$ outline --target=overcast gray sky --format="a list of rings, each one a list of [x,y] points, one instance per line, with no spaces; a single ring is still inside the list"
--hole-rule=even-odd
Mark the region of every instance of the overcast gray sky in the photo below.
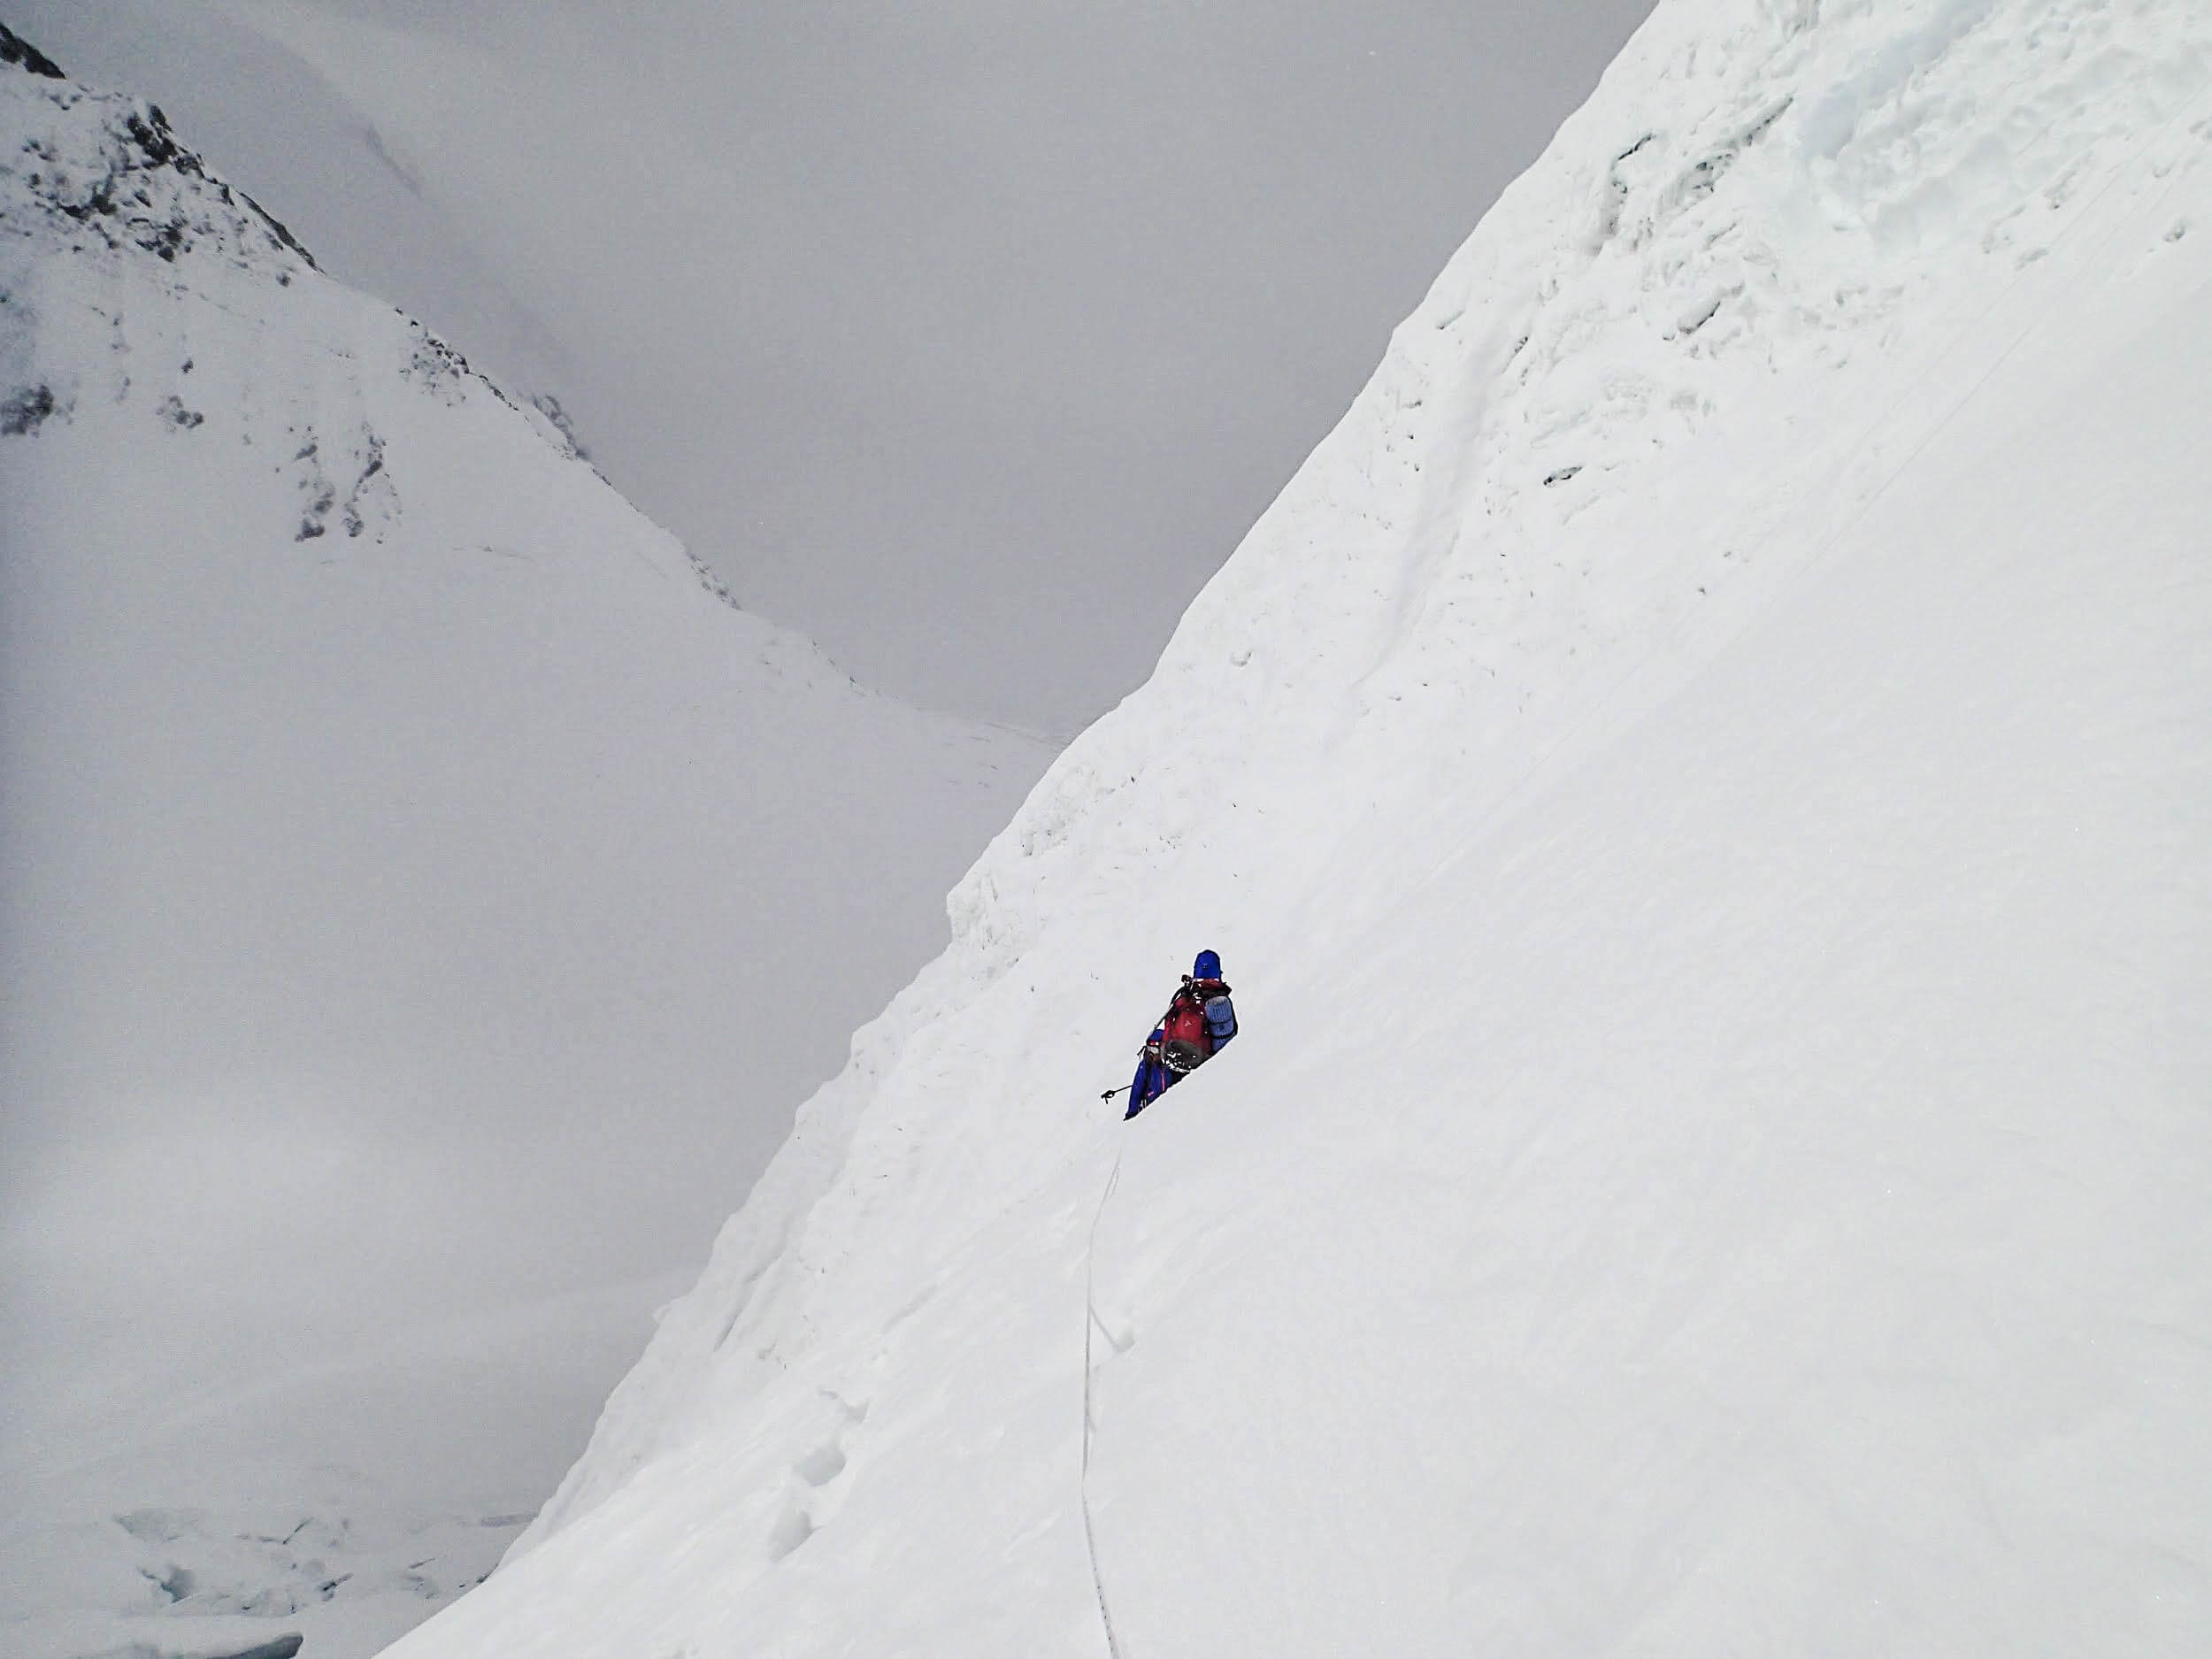
[[[1180,611],[1375,367],[1388,334],[1505,183],[1532,158],[1648,9],[1647,0],[1371,0],[1358,5],[1230,0],[1064,7],[1009,0],[906,4],[507,0],[10,0],[9,15],[74,73],[147,92],[238,181],[295,226],[329,268],[426,317],[511,380],[559,394],[613,481],[722,571],[749,605],[807,631],[859,677],[915,700],[1066,735],[1144,679]]]

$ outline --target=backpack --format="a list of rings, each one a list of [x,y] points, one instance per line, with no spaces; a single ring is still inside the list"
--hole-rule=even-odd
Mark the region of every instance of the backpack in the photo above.
[[[1161,1051],[1170,1068],[1179,1073],[1187,1073],[1210,1055],[1212,1046],[1202,1006],[1195,996],[1186,990],[1179,991],[1162,1024],[1165,1034]]]

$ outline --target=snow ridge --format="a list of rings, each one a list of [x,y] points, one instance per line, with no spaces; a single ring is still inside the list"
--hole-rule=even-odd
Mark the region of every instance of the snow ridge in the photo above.
[[[33,77],[59,82],[49,88],[12,88],[19,96],[42,97],[53,109],[43,124],[16,111],[11,125],[27,134],[6,173],[19,197],[15,211],[31,210],[19,225],[35,222],[38,208],[66,217],[112,250],[128,243],[169,262],[196,247],[220,254],[242,269],[262,271],[288,284],[298,269],[317,269],[312,257],[283,225],[242,192],[209,175],[198,156],[178,142],[159,107],[140,100],[95,93],[69,81],[59,68],[12,35],[0,28],[0,62],[17,64]]]
[[[87,89],[19,38],[8,34],[8,61],[55,85],[44,88],[8,78],[9,129],[24,134],[18,153],[0,165],[0,224],[33,247],[36,257],[118,256],[134,249],[173,265],[189,253],[193,271],[215,263],[288,288],[303,272],[319,272],[312,256],[282,224],[242,191],[207,172],[199,156],[178,142],[160,108],[142,100]],[[557,400],[547,394],[518,404],[449,343],[413,319],[402,318],[411,336],[404,378],[451,402],[470,384],[523,415],[545,440],[571,459],[589,464]],[[0,434],[23,435],[73,409],[78,388],[65,378],[59,387],[32,376],[22,350],[42,320],[29,307],[28,285],[20,275],[10,301],[15,305],[14,350],[0,360],[12,381],[0,395]],[[342,504],[328,466],[311,471],[299,539],[311,540],[336,523],[353,537],[372,527],[363,492],[383,497],[381,447],[370,434],[340,464],[352,476]],[[686,547],[680,553],[698,585],[734,609],[741,608],[722,578]],[[174,394],[160,404],[166,418],[188,429],[196,413]]]

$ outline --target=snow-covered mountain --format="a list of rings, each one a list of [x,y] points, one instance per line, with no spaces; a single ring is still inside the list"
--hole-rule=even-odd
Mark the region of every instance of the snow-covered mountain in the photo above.
[[[955,895],[955,942],[864,1031],[603,1417],[590,1450],[496,1575],[394,1649],[404,1656],[1169,1655],[2193,1654],[2212,1617],[2212,12],[2189,0],[1664,0],[1594,96],[1455,257],[1362,396],[1189,612],[1150,683],[1067,751]],[[1194,949],[1225,954],[1243,1035],[1132,1125],[1101,1102]]]
[[[919,711],[859,688],[803,640],[736,609],[695,560],[611,490],[542,411],[514,403],[415,321],[324,278],[287,229],[204,167],[150,105],[81,88],[10,35],[0,39],[0,1094],[6,1136],[0,1272],[8,1333],[0,1610],[10,1655],[230,1651],[297,1628],[329,1659],[371,1651],[486,1568],[575,1455],[595,1408],[791,1122],[791,1106],[838,1065],[851,1031],[944,941],[943,893],[1043,768],[1048,749],[1021,734]]]
[[[518,402],[573,389],[579,367],[553,330],[510,289],[470,234],[472,226],[434,200],[417,168],[325,75],[218,0],[100,0],[96,6],[17,0],[7,13],[17,30],[87,84],[128,88],[157,102],[210,169],[251,187],[255,196],[313,249],[322,268],[345,283],[399,306],[458,349]],[[480,108],[488,92],[479,82],[474,100]]]

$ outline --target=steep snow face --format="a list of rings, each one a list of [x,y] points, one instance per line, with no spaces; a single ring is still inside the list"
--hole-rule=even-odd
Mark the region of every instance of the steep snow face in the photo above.
[[[574,1456],[598,1401],[645,1340],[650,1312],[787,1128],[791,1104],[835,1066],[848,1033],[944,940],[942,894],[1044,764],[1041,744],[866,694],[802,640],[738,611],[678,543],[624,503],[540,411],[518,408],[416,323],[325,280],[284,228],[202,166],[150,106],[81,89],[12,44],[0,73],[0,1099],[6,1102],[7,1527],[0,1593],[11,1654],[242,1649],[296,1622],[333,1658],[372,1650],[484,1570]]]
[[[1067,752],[955,895],[956,942],[860,1038],[603,1417],[591,1450],[497,1575],[399,1649],[419,1655],[1099,1651],[1104,1598],[1125,1655],[2193,1650],[2212,1613],[2212,1045],[2193,1013],[2212,994],[2212,594],[2199,547],[2212,490],[2197,452],[2212,409],[2212,15],[2191,4],[1811,4],[1668,3],[1402,326],[1376,379],[1187,616],[1151,682]],[[1245,1024],[1235,1047],[1127,1128],[1097,1102],[1199,945],[1223,951]]]

